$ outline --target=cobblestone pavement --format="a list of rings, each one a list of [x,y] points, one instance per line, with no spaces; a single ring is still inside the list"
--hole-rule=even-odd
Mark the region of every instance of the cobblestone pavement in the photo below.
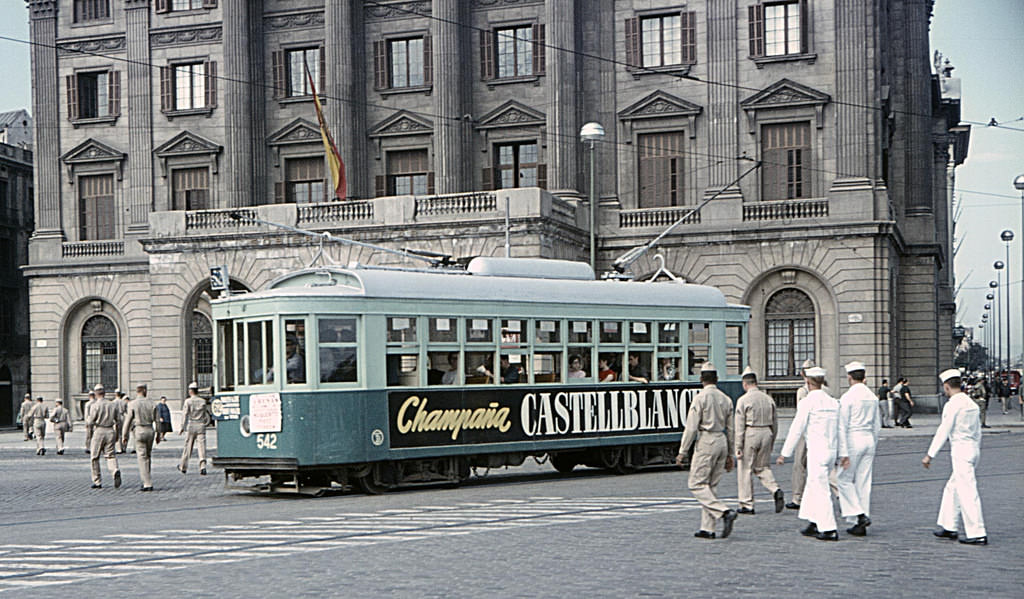
[[[942,487],[949,474],[948,448],[927,472],[919,463],[935,425],[922,416],[911,431],[885,430],[877,455],[870,536],[825,543],[801,537],[795,511],[773,514],[768,494],[759,488],[756,516],[741,516],[731,539],[704,541],[691,536],[699,524],[699,509],[685,488],[686,474],[670,468],[623,477],[585,468],[565,477],[536,464],[496,472],[455,489],[417,489],[378,496],[344,495],[308,499],[225,492],[219,470],[199,477],[195,462],[185,477],[173,469],[182,443],[176,436],[155,450],[155,493],[139,493],[136,460],[129,453],[119,456],[126,486],[114,490],[104,467],[104,489],[89,490],[88,460],[78,436],[65,456],[34,456],[34,446],[13,432],[0,435],[0,597],[73,593],[77,598],[152,593],[201,597],[316,596],[484,597],[627,596],[945,596],[970,590],[988,597],[1018,597],[1024,576],[1014,561],[1024,547],[1024,521],[1018,508],[1024,492],[1024,429],[993,421],[986,433],[978,479],[990,541],[989,547],[969,547],[931,537]],[[719,494],[735,503],[735,475],[724,476]],[[790,464],[774,470],[788,497]]]

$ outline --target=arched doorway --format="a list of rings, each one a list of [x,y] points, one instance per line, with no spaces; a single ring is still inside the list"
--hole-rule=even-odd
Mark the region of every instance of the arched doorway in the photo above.
[[[766,346],[765,351],[767,366],[766,374],[767,378],[798,378],[800,374],[800,366],[806,360],[815,361],[816,315],[814,304],[807,294],[797,288],[784,288],[774,293],[767,301],[764,313]]]
[[[208,397],[212,395],[213,379],[213,338],[211,301],[217,295],[210,289],[208,280],[195,289],[184,306],[182,347],[188,349],[182,352],[182,387],[183,391],[191,381],[198,382],[201,395]],[[248,287],[239,281],[231,280],[230,285],[232,293],[245,293],[249,291]]]
[[[213,347],[212,324],[210,318],[204,313],[197,311],[193,311],[191,325],[192,349],[191,362],[192,366],[191,379],[197,382],[202,390],[213,386]]]
[[[91,387],[98,383],[102,384],[105,388],[112,389],[119,387],[118,368],[118,337],[116,327],[110,319],[102,315],[95,315],[88,318],[82,328],[81,337],[82,358],[81,362],[82,372],[80,392],[87,393]]]

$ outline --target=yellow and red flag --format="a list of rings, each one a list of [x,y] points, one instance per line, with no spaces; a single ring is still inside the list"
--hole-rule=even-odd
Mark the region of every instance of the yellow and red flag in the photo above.
[[[334,141],[330,133],[323,114],[322,106],[315,87],[313,78],[306,63],[305,69],[311,91],[313,96],[314,104],[320,127],[321,135],[329,168],[331,173],[335,194],[338,199],[342,201],[346,200],[346,189],[347,185],[345,173],[345,167]]]

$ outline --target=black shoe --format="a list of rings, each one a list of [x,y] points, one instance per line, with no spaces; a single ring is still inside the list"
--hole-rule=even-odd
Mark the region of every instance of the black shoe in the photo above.
[[[181,467],[181,465],[177,465],[176,467],[178,471],[182,473],[183,475],[186,474],[186,470]]]
[[[42,455],[42,450],[38,448],[35,454],[35,455],[40,456],[38,455]]]
[[[787,509],[796,510],[800,509],[800,504],[791,501],[791,502],[785,504],[785,508]]]
[[[119,470],[114,472],[114,486],[115,488],[119,488],[121,486],[122,480],[120,471]]]
[[[906,423],[904,426],[905,428],[912,429],[913,427],[910,423]]]
[[[204,468],[202,468],[199,474],[201,475],[205,475],[207,474],[207,470]]]
[[[980,426],[982,427],[980,428],[993,428],[990,425],[984,424]]]
[[[866,528],[859,523],[845,530],[847,533],[853,536],[866,536]]]
[[[722,517],[723,523],[723,530],[721,536],[722,539],[728,538],[732,531],[734,522],[738,516],[737,511],[730,509],[725,512]],[[750,513],[754,513],[752,509]]]
[[[819,532],[815,536],[818,540],[831,541],[838,541],[839,539],[838,534],[836,530],[830,530],[832,531]]]
[[[141,492],[149,492],[153,491],[153,487],[149,486],[149,487],[144,486],[141,488]]]
[[[884,425],[880,428],[894,428],[890,425]]]
[[[754,508],[750,508],[742,507],[735,511],[739,514],[746,514],[753,515],[756,513]]]
[[[63,450],[58,450],[57,453],[58,455],[62,455],[64,454],[64,450],[62,449]]]
[[[784,494],[781,489],[777,489],[773,494],[775,513],[779,513],[785,508]]]
[[[987,536],[980,537],[968,538],[961,539],[958,541],[962,544],[977,545],[987,545]]]
[[[91,487],[93,489],[98,489],[102,488],[102,485],[100,484],[92,484]]]
[[[819,532],[815,523],[811,522],[805,529],[801,530],[801,534],[805,536],[816,536]]]
[[[46,451],[45,447],[40,450],[40,455],[45,455]]]
[[[958,533],[955,531],[951,531],[941,528],[933,531],[934,536],[947,539],[956,540],[958,537]]]
[[[693,535],[697,538],[710,539],[715,539],[716,537],[715,533],[702,530],[700,530]]]

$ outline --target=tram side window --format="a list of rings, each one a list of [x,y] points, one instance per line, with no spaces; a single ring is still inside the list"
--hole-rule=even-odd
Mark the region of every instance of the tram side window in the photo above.
[[[525,345],[526,340],[524,336],[526,325],[526,321],[522,319],[503,319],[501,322],[501,348],[517,348]]]
[[[273,356],[273,340],[272,323],[268,321],[260,321],[258,322],[249,322],[247,326],[248,366],[250,375],[249,384],[257,385],[272,383],[274,379]]]
[[[541,344],[557,344],[561,343],[560,331],[559,330],[560,321],[556,320],[548,320],[538,319],[535,324],[536,330],[536,343]]]
[[[485,318],[466,318],[466,343],[493,343],[494,339],[493,337],[492,320]]]
[[[709,360],[710,352],[710,336],[708,323],[689,323],[688,328],[688,365],[691,375],[699,375],[700,369],[703,364]]]
[[[290,384],[303,384],[307,381],[306,370],[306,349],[305,324],[303,320],[285,320],[285,337],[284,341],[285,349],[284,357],[286,372],[286,381]]]
[[[599,382],[614,382],[618,381],[621,370],[621,354],[606,352],[599,353],[598,364],[598,378]]]
[[[465,354],[465,383],[468,385],[495,383],[493,372],[495,367],[494,362],[494,352],[475,352],[467,351]]]
[[[561,382],[562,355],[562,351],[536,351],[533,356],[534,383],[548,383]]]
[[[454,385],[459,383],[460,365],[460,352],[453,350],[451,351],[432,351],[428,353],[428,358],[430,367],[428,371],[428,385]]]
[[[417,340],[416,333],[416,321],[415,317],[388,317],[387,321],[388,325],[387,338],[387,343],[402,345],[415,344]]]
[[[657,334],[658,348],[658,369],[653,373],[658,381],[677,381],[682,370],[680,363],[680,347],[679,324],[674,322],[663,322],[658,324]]]
[[[571,321],[569,331],[569,344],[591,344],[592,340],[591,321]]]
[[[387,382],[388,386],[415,386],[419,385],[418,354],[389,354],[387,357]]]
[[[647,383],[651,381],[651,370],[652,352],[648,351],[638,351],[630,349],[627,365],[628,380],[632,382]]]
[[[726,373],[729,375],[737,375],[741,374],[743,365],[743,325],[731,325],[726,325]]]
[[[357,334],[355,318],[321,318],[318,322],[318,327],[320,383],[346,382],[356,382],[358,377],[357,360]]]
[[[458,319],[450,318],[429,318],[429,341],[437,343],[455,343],[458,341],[456,325]]]
[[[234,326],[232,321],[220,321],[217,326],[218,334],[218,346],[220,354],[218,357],[219,369],[219,390],[234,390],[235,382],[234,355]]]
[[[600,324],[600,343],[613,343],[615,344],[622,343],[621,323],[614,321],[602,321]]]
[[[501,353],[499,357],[499,367],[496,376],[489,368],[482,373],[488,378],[485,382],[503,384],[508,384],[525,383],[527,379],[525,368],[524,354],[513,354]],[[469,384],[469,377],[467,374],[467,384]]]
[[[568,365],[567,378],[571,380],[576,379],[583,379],[590,378],[593,371],[590,364],[591,355],[588,348],[570,348],[570,354],[568,358]]]

